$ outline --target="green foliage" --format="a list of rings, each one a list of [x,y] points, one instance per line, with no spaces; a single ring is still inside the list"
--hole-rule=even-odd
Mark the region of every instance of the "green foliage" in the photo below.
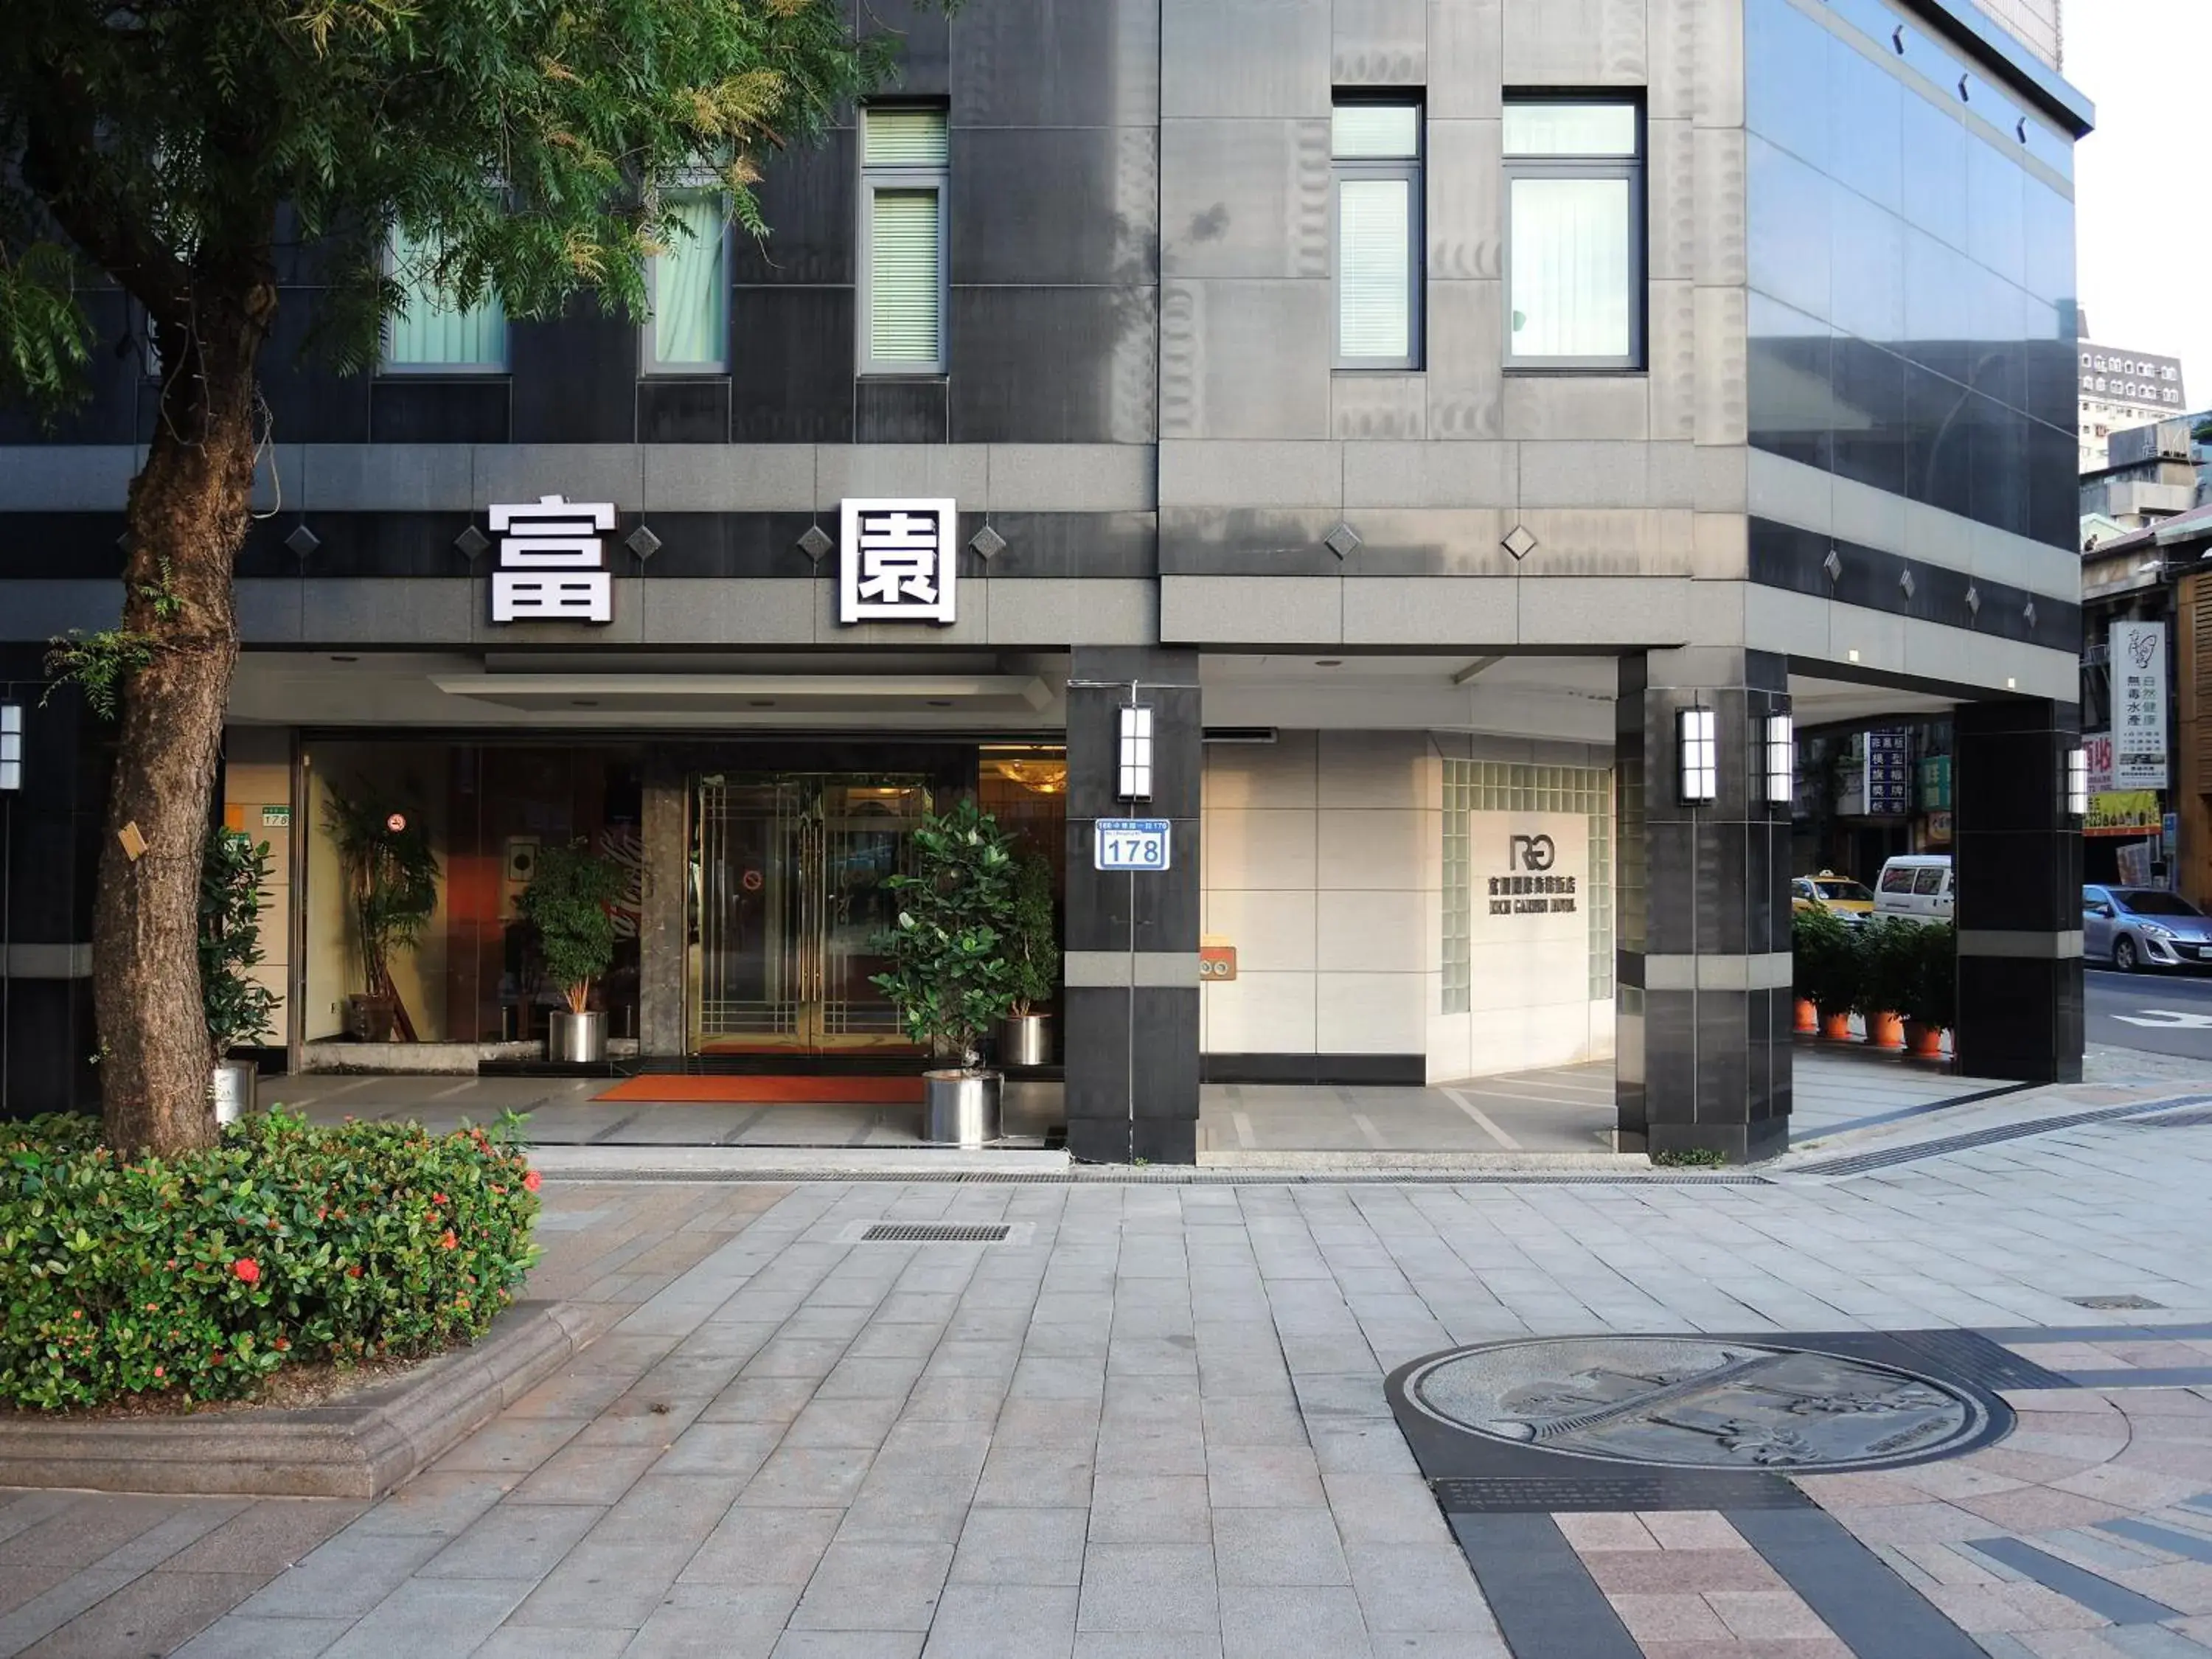
[[[856,43],[848,8],[829,0],[179,0],[123,9],[27,0],[10,11],[0,84],[0,390],[58,404],[79,390],[88,342],[79,263],[114,277],[151,315],[165,368],[181,370],[242,311],[242,290],[271,272],[280,234],[317,244],[316,291],[313,331],[347,368],[374,361],[380,324],[403,303],[402,278],[427,277],[465,304],[496,291],[511,317],[545,317],[582,290],[635,317],[645,309],[642,259],[682,234],[670,197],[703,178],[717,183],[737,223],[765,236],[754,185],[774,151],[817,137],[838,107],[890,78],[896,38],[878,27]],[[395,226],[422,252],[410,269],[386,274],[382,256]]]
[[[271,1031],[277,999],[269,988],[252,979],[247,970],[265,961],[258,940],[262,892],[270,878],[271,855],[268,842],[254,843],[246,835],[214,825],[202,865],[198,905],[199,979],[213,1060],[219,1061],[234,1046],[264,1041]]]
[[[1911,921],[1894,916],[1870,918],[1856,930],[1861,957],[1861,981],[1853,1002],[1854,1010],[1865,1016],[1881,1012],[1902,1014],[1913,992],[1922,926]]]
[[[1012,1007],[1016,992],[1015,969],[1008,954],[1017,868],[1012,836],[969,798],[943,814],[926,816],[912,832],[914,869],[887,879],[900,905],[896,925],[878,936],[875,947],[890,959],[890,968],[872,979],[896,1006],[908,1034],[935,1056],[957,1057],[963,1068],[975,1066],[979,1037]]]
[[[392,994],[389,963],[392,953],[413,948],[435,908],[440,870],[425,832],[414,818],[368,796],[349,796],[332,787],[325,827],[338,854],[356,923],[364,991],[372,997]],[[401,828],[392,828],[393,817],[400,819]]]
[[[1796,911],[1792,916],[1793,981],[1796,996],[1812,1000],[1824,1015],[1848,1012],[1856,1006],[1862,993],[1864,959],[1856,929],[1823,907]]]
[[[120,628],[88,633],[75,629],[52,640],[44,665],[50,682],[42,703],[64,685],[76,685],[91,712],[102,720],[112,721],[119,712],[121,690],[127,680],[151,663],[157,643],[151,635]]]
[[[279,1109],[228,1127],[217,1147],[174,1158],[125,1161],[98,1144],[93,1120],[50,1116],[0,1130],[0,1400],[46,1410],[90,1406],[131,1395],[171,1391],[194,1400],[242,1397],[287,1362],[422,1355],[480,1335],[513,1296],[535,1258],[536,1176],[511,1140],[518,1120],[435,1136],[414,1125],[359,1122],[318,1127]]]
[[[1662,1167],[1714,1168],[1725,1166],[1727,1156],[1717,1149],[1698,1147],[1680,1147],[1663,1150],[1651,1155],[1651,1163]]]
[[[1953,922],[1905,924],[1913,936],[1905,947],[1907,969],[1905,994],[1899,1011],[1906,1018],[1941,1030],[1954,1029],[1956,1022],[1957,981],[1956,934]]]
[[[518,909],[537,927],[547,974],[562,990],[571,1012],[580,1014],[587,1010],[592,982],[605,973],[612,960],[615,936],[610,907],[623,893],[626,873],[619,864],[592,853],[581,839],[568,846],[541,849],[529,884],[518,902]]]
[[[1058,987],[1060,953],[1050,864],[1042,854],[1032,852],[1019,860],[1014,882],[1012,912],[1007,923],[1006,952],[1012,969],[1012,1013],[1026,1016],[1036,1004],[1051,1000]]]

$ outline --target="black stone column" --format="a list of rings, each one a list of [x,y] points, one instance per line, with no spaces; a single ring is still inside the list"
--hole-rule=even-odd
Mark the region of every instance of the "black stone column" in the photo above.
[[[1767,715],[1790,713],[1785,661],[1776,653],[1692,647],[1624,659],[1617,711],[1617,1101],[1622,1151],[1713,1150],[1737,1160],[1770,1156],[1786,1148],[1790,1111],[1792,1016],[1788,896],[1790,823],[1787,807],[1770,808],[1759,796],[1760,745]],[[1676,711],[1696,706],[1717,714],[1717,799],[1706,805],[1680,800]]]
[[[40,707],[46,688],[40,647],[0,648],[0,701],[22,705],[25,743],[22,787],[0,797],[0,840],[7,859],[0,872],[7,917],[0,954],[0,1103],[13,1119],[62,1109],[100,1110],[90,963],[91,915],[105,799],[106,757],[76,696],[64,691]]]
[[[2026,699],[1960,705],[1954,714],[1954,918],[1959,933],[1955,1061],[1961,1074],[2033,1082],[2074,1082],[2081,1079],[2084,1036],[2081,827],[2066,809],[2064,772],[2068,753],[2080,744],[2078,706]]]
[[[1064,1005],[1066,1094],[1070,1152],[1079,1160],[1194,1164],[1199,1109],[1199,978],[1201,728],[1196,653],[1140,647],[1077,647],[1073,653],[1067,704],[1068,787]],[[1160,873],[1099,872],[1094,867],[1094,824],[1102,817],[1160,817],[1172,821],[1171,867]],[[1149,802],[1117,799],[1119,709],[1133,699],[1153,708],[1154,789]]]

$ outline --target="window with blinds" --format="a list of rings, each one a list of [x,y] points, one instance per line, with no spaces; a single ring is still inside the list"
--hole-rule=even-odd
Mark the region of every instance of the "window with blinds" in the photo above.
[[[1413,102],[1363,100],[1337,104],[1333,112],[1332,141],[1337,307],[1336,366],[1346,368],[1410,368],[1419,366],[1421,256],[1421,107]]]
[[[386,321],[381,368],[387,373],[498,373],[507,368],[507,323],[498,295],[488,290],[471,306],[461,306],[452,294],[439,286],[430,268],[435,254],[430,246],[395,227],[387,252],[387,267],[406,291],[403,307]]]
[[[944,373],[945,197],[948,155],[945,114],[942,109],[892,106],[867,108],[863,115],[861,362],[863,374],[905,374]]]
[[[1507,214],[1505,363],[1510,368],[1636,368],[1643,366],[1643,169],[1640,110],[1629,102],[1555,99],[1508,101],[1504,110],[1503,140]]]
[[[669,232],[664,251],[653,256],[648,270],[652,317],[648,328],[647,368],[653,373],[720,372],[728,368],[729,284],[727,228],[724,198],[715,191],[684,191],[668,203]]]

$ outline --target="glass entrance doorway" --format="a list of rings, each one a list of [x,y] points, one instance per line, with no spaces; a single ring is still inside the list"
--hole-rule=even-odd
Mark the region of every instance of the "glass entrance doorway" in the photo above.
[[[895,916],[888,878],[906,867],[911,830],[930,804],[927,781],[913,774],[707,775],[692,780],[688,935],[690,1048],[697,1054],[817,1054],[877,1048],[910,1048],[890,1006],[869,980],[885,965],[870,942]]]

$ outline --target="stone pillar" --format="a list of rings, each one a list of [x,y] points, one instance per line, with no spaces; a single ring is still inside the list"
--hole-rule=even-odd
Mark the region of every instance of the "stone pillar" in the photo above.
[[[1623,1151],[1718,1150],[1734,1161],[1770,1156],[1786,1149],[1790,1100],[1792,1006],[1789,921],[1789,811],[1759,799],[1759,744],[1767,715],[1790,712],[1785,660],[1776,653],[1692,647],[1624,659],[1617,711],[1617,1093]],[[1705,805],[1680,800],[1676,711],[1697,706],[1717,714],[1717,799]]]
[[[2077,706],[2026,699],[1960,705],[1954,713],[1954,918],[1959,933],[1955,1060],[1961,1074],[2041,1083],[2080,1081],[2084,1042],[2081,830],[2066,809],[2063,777],[2066,756],[2079,742]]]
[[[644,864],[640,927],[639,1034],[641,1055],[666,1057],[683,1055],[688,1048],[685,972],[687,863],[685,827],[687,781],[680,769],[659,756],[649,755],[646,763],[641,831]]]
[[[1199,1110],[1199,978],[1201,732],[1196,653],[1159,648],[1076,647],[1068,691],[1064,1054],[1069,1150],[1076,1158],[1097,1162],[1194,1163]],[[1099,872],[1094,869],[1094,824],[1101,817],[1161,817],[1172,822],[1171,867],[1160,873]],[[1136,701],[1153,708],[1154,792],[1147,803],[1125,803],[1116,797],[1119,708],[1130,701],[1133,680]]]

